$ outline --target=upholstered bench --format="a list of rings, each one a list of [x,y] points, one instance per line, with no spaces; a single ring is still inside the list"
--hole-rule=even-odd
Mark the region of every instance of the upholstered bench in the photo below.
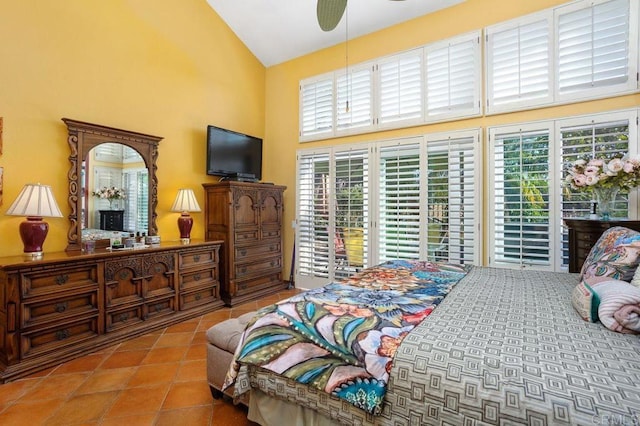
[[[219,398],[223,396],[222,388],[226,374],[230,366],[234,353],[239,342],[241,335],[247,324],[255,314],[255,312],[249,312],[238,317],[226,320],[209,328],[206,333],[207,341],[207,378],[214,398]],[[224,394],[231,397],[233,396],[233,386],[223,392]]]

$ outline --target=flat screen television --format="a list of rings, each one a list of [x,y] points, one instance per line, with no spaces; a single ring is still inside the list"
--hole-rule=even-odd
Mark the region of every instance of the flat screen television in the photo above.
[[[243,180],[261,180],[262,176],[262,139],[237,132],[209,125],[207,129],[207,156],[206,160],[207,174],[226,177],[231,179],[236,178]]]

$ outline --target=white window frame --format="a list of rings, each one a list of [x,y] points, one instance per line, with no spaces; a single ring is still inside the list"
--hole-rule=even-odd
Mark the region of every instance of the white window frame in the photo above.
[[[636,93],[640,90],[640,55],[638,51],[640,47],[640,0],[629,0],[630,13],[629,30],[629,46],[628,73],[629,77],[626,83],[570,92],[561,94],[559,86],[559,56],[558,35],[559,15],[603,4],[611,0],[580,0],[558,6],[491,26],[485,27],[485,59],[486,115],[491,115],[503,113],[533,109],[548,106],[553,106],[626,95]],[[491,35],[497,32],[534,22],[542,18],[550,20],[549,32],[551,44],[548,61],[552,71],[549,77],[551,94],[548,98],[521,102],[513,102],[495,106],[493,99],[492,79],[491,70]]]
[[[547,95],[534,99],[527,99],[496,105],[494,101],[494,85],[492,45],[494,34],[512,30],[539,22],[546,21],[549,31],[552,31],[553,19],[552,10],[546,10],[494,25],[485,28],[485,64],[486,110],[487,115],[523,109],[528,109],[539,106],[546,105],[552,102],[553,96],[552,92],[554,85],[553,79],[554,75],[554,64],[552,60],[553,56],[553,37],[549,33],[547,48],[548,57],[547,78],[548,91]]]
[[[301,149],[297,151],[296,174],[298,184],[296,188],[296,224],[302,223],[302,218],[298,216],[301,209],[300,189],[301,173],[301,156],[328,156],[329,165],[328,188],[335,188],[335,163],[337,154],[355,150],[368,149],[368,188],[365,206],[368,212],[364,216],[367,220],[365,227],[367,247],[365,249],[365,266],[380,263],[379,247],[380,231],[378,224],[380,219],[379,200],[380,185],[378,181],[380,172],[379,165],[381,160],[380,148],[401,144],[416,143],[420,162],[419,170],[426,170],[427,162],[428,145],[437,141],[465,139],[473,138],[474,172],[474,195],[473,202],[476,210],[474,218],[473,263],[480,266],[483,258],[482,218],[483,212],[482,196],[483,190],[480,183],[483,175],[482,134],[481,128],[430,134],[398,139],[385,140],[349,145],[340,145],[316,149]],[[301,257],[299,250],[310,250],[315,254],[316,247],[302,247],[301,232],[296,232],[295,239],[296,252],[294,270],[297,284],[302,288],[316,288],[324,285],[338,276],[335,248],[331,244],[333,240],[329,237],[328,246],[326,271],[315,275],[314,264],[304,275],[300,274]],[[427,185],[427,173],[420,173],[420,239],[417,251],[419,258],[426,261],[428,254],[428,246],[426,237],[427,211],[426,203]],[[336,226],[335,215],[331,213],[328,222],[329,236]],[[329,211],[336,212],[334,196],[329,196]]]
[[[366,62],[334,72],[334,120],[335,124],[334,126],[336,135],[344,135],[357,134],[372,127],[374,123],[375,117],[376,94],[374,88],[376,79],[374,71],[375,64]],[[352,124],[343,128],[339,127],[339,112],[347,106],[339,104],[340,96],[339,87],[338,83],[340,78],[346,75],[365,71],[369,72],[369,119],[367,124],[355,125]],[[350,108],[353,108],[353,101],[350,95],[346,95],[350,103]],[[347,85],[351,84],[347,81]]]
[[[638,79],[639,61],[638,50],[640,46],[638,36],[640,22],[639,13],[639,4],[638,0],[629,0],[629,9],[628,66],[627,70],[628,76],[628,80],[624,83],[612,85],[597,87],[590,89],[571,92],[564,94],[560,93],[559,66],[555,66],[555,99],[557,104],[622,95],[635,92],[640,88]],[[570,13],[587,8],[594,7],[608,2],[611,0],[591,0],[587,1],[581,1],[557,7],[554,11],[554,61],[559,64],[559,21],[562,14]]]
[[[563,178],[562,149],[562,129],[569,127],[587,126],[591,124],[596,124],[622,121],[627,120],[629,127],[629,144],[628,152],[632,155],[640,154],[640,128],[638,124],[640,113],[639,107],[634,109],[618,110],[542,121],[490,127],[486,129],[488,144],[488,169],[486,186],[487,190],[487,199],[494,201],[489,203],[487,207],[487,228],[485,234],[488,240],[488,266],[495,267],[518,268],[527,268],[540,270],[567,271],[566,267],[562,265],[563,233],[567,231],[563,222],[561,182]],[[552,180],[549,190],[550,261],[548,266],[495,262],[495,240],[492,236],[495,230],[495,175],[491,170],[495,170],[495,149],[494,142],[496,134],[504,134],[534,131],[548,131],[549,139],[550,174]],[[637,220],[640,216],[640,188],[629,193],[629,207],[628,214],[629,218]]]
[[[494,267],[545,270],[553,271],[557,270],[555,249],[558,245],[556,241],[557,236],[555,231],[557,219],[556,215],[558,194],[556,186],[551,182],[549,186],[549,223],[548,227],[549,249],[548,265],[535,264],[524,262],[502,262],[496,259],[497,240],[494,236],[496,229],[496,208],[497,204],[496,185],[496,176],[493,172],[497,167],[495,163],[495,157],[496,153],[495,142],[497,136],[505,134],[518,134],[539,132],[548,134],[549,143],[548,156],[550,165],[549,176],[555,176],[554,167],[553,121],[540,122],[491,127],[486,130],[489,143],[488,169],[490,172],[487,179],[488,191],[488,199],[495,201],[489,204],[487,220],[488,218],[487,236],[489,240],[489,266]]]
[[[336,94],[334,73],[327,73],[320,75],[301,81],[299,87],[299,133],[300,141],[315,140],[333,136],[335,131],[335,102]],[[332,87],[331,106],[331,124],[330,128],[322,130],[314,129],[307,133],[304,132],[304,87],[310,85],[314,85],[331,80]]]
[[[435,122],[439,121],[480,116],[482,111],[481,107],[482,75],[482,58],[480,44],[480,40],[482,36],[481,30],[477,30],[425,46],[424,63],[424,94],[425,98],[423,103],[424,117],[424,122]],[[451,105],[448,112],[430,114],[428,106],[429,96],[428,86],[429,72],[429,62],[428,57],[431,52],[451,47],[468,42],[476,43],[472,58],[473,63],[472,72],[474,74],[472,95],[473,99],[471,107],[462,109],[451,108]],[[456,77],[451,75],[451,68],[448,71],[448,81],[452,80]]]

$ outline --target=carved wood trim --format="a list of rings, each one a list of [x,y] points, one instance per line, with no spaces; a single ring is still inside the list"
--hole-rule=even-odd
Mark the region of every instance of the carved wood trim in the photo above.
[[[68,233],[68,242],[67,251],[76,251],[81,250],[81,227],[79,223],[79,216],[82,210],[82,196],[79,192],[82,186],[80,181],[82,162],[88,152],[94,147],[102,143],[111,142],[121,143],[135,149],[142,157],[148,170],[149,182],[149,224],[148,235],[157,235],[158,230],[156,221],[157,217],[156,209],[158,202],[158,192],[157,167],[158,145],[162,137],[155,136],[83,122],[67,118],[62,118],[68,129],[68,142],[71,152],[69,157],[70,167],[68,174],[68,185],[69,189],[68,202],[71,209],[69,216],[70,225]]]

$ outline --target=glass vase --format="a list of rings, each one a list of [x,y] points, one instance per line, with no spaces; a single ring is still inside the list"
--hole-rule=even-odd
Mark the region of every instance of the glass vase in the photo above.
[[[593,188],[593,190],[597,204],[598,212],[602,220],[610,220],[614,207],[616,198],[620,188],[615,186],[612,187],[603,187]]]

